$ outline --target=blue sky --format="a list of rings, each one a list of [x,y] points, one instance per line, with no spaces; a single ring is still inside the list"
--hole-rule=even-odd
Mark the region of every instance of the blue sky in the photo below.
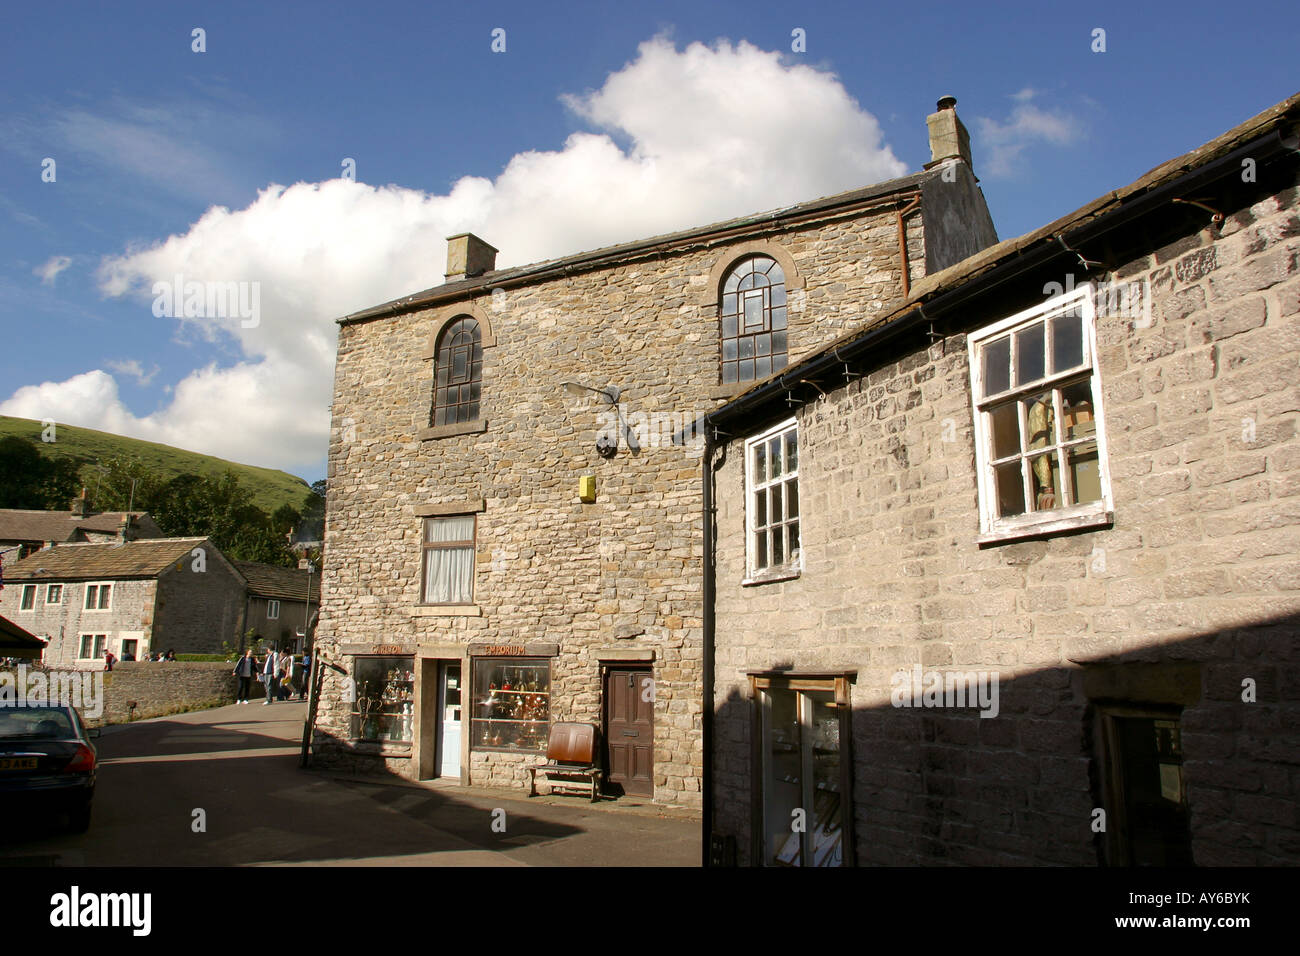
[[[917,170],[929,157],[924,119],[940,95],[953,94],[971,135],[974,164],[1001,238],[1029,231],[1187,151],[1297,91],[1300,16],[1294,3],[1054,4],[676,3],[641,4],[129,3],[27,4],[9,9],[0,43],[0,325],[0,413],[72,422],[292,471],[310,480],[324,475],[336,316],[441,282],[447,234],[472,229],[500,248],[499,265],[513,265],[797,202]],[[257,318],[156,315],[153,284],[176,276],[258,289]],[[805,51],[792,51],[795,29],[805,31]],[[1094,52],[1096,29],[1105,30],[1105,52]],[[345,159],[355,162],[355,182],[342,177]],[[204,30],[204,52],[193,50],[195,28]],[[504,30],[504,53],[492,50],[497,29]]]

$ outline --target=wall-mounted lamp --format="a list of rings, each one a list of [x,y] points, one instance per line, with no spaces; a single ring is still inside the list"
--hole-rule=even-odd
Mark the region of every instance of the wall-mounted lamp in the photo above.
[[[594,393],[606,404],[613,406],[628,450],[634,454],[640,452],[640,446],[633,431],[624,418],[619,403],[621,392],[617,386],[611,385],[601,389],[575,382],[560,383],[566,391],[574,395],[581,396],[586,392]],[[597,439],[597,452],[604,458],[611,458],[617,451],[617,439],[603,434]]]

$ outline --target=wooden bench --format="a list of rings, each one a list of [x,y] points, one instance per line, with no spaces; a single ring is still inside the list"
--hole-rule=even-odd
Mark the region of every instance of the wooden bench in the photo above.
[[[599,801],[601,769],[598,759],[597,739],[598,733],[595,724],[574,722],[559,722],[552,725],[546,755],[547,763],[530,767],[530,797],[536,796],[537,774],[542,774],[550,784],[553,794],[559,787],[568,790],[589,788],[591,802]]]

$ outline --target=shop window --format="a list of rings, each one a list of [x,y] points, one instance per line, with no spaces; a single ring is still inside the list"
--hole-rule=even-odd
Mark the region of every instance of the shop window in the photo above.
[[[435,366],[435,399],[432,426],[441,426],[473,421],[479,418],[483,351],[479,322],[470,316],[462,316],[449,324],[442,332],[436,349]]]
[[[45,603],[48,605],[57,605],[62,603],[62,584],[51,584],[47,586],[46,599]]]
[[[1102,797],[1107,820],[1102,843],[1104,863],[1119,866],[1193,866],[1179,712],[1103,706],[1098,710]]]
[[[497,658],[475,658],[473,662],[473,704],[471,734],[472,750],[546,753],[549,735],[550,665],[549,659]]]
[[[476,515],[424,518],[422,602],[426,604],[468,605],[473,603],[473,581],[475,558]]]
[[[81,634],[78,657],[83,660],[102,659],[107,645],[107,634]]]
[[[353,675],[355,704],[351,713],[353,738],[363,742],[409,742],[413,739],[414,723],[414,657],[376,656],[354,658]]]
[[[37,589],[37,585],[23,585],[20,600],[20,611],[29,611],[34,610],[35,601]]]
[[[746,442],[746,465],[748,544],[748,582],[755,582],[793,576],[799,572],[801,551],[797,427],[792,420]]]
[[[975,431],[982,534],[986,539],[1010,538],[1106,523],[1111,519],[1112,505],[1101,404],[1101,387],[1095,355],[1095,309],[1090,285],[1056,298],[971,335],[968,340],[975,414]]]
[[[746,258],[732,268],[722,284],[720,300],[720,367],[722,385],[758,380],[786,367],[788,361],[787,338],[787,307],[785,277],[782,267],[774,258],[759,255]]]
[[[276,620],[279,618],[280,610],[280,602],[277,600],[268,600],[267,605],[267,618],[270,620]]]
[[[111,608],[112,583],[101,583],[99,584],[88,584],[86,587],[84,607],[87,610],[106,610]]]
[[[769,866],[837,866],[852,865],[851,712],[847,677],[810,678],[793,675],[752,676],[755,707],[756,734],[760,742],[760,768],[761,800],[756,808],[755,832],[759,841],[756,856]]]

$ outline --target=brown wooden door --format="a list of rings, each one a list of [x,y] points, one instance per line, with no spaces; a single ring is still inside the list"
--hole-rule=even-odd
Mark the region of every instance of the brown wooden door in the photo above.
[[[605,737],[607,753],[608,782],[612,791],[633,795],[654,796],[653,766],[654,741],[653,736],[654,686],[652,671],[637,669],[611,669],[606,672],[604,695],[606,720]]]

